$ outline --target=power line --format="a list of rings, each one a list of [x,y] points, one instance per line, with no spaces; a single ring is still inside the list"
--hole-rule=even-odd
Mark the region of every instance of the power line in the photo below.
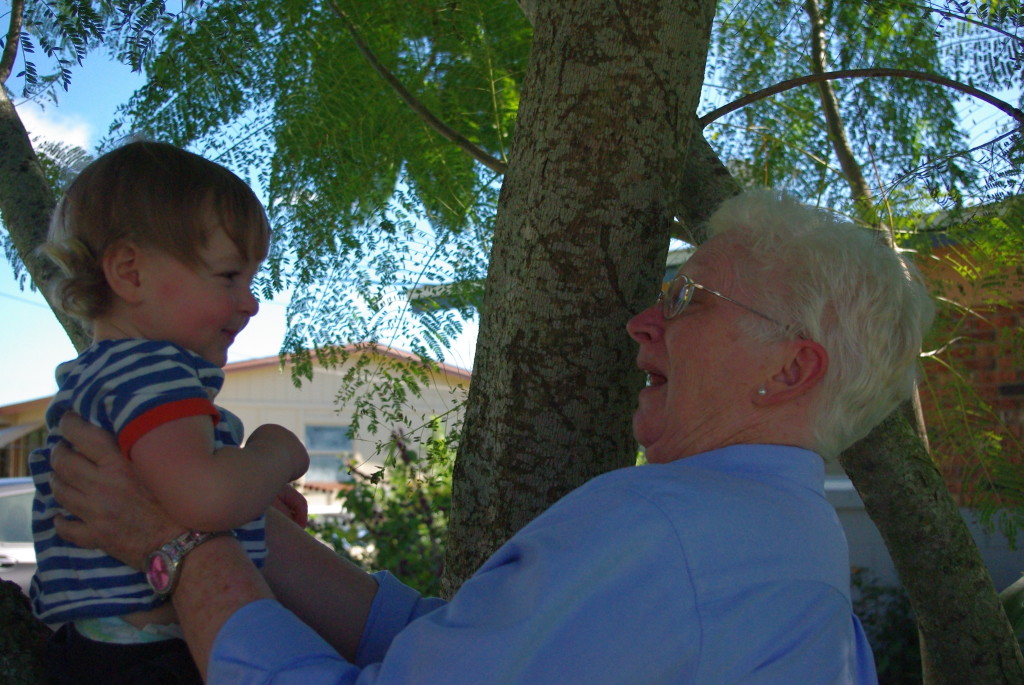
[[[33,306],[48,310],[51,308],[44,303],[39,302],[14,295],[6,293],[0,292],[0,297],[12,300],[19,303]]]

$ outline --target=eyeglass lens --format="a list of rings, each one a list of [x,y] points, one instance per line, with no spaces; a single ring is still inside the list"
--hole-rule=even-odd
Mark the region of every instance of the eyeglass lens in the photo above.
[[[670,281],[664,303],[664,316],[667,318],[672,318],[681,312],[689,303],[692,298],[695,289],[693,281],[682,275],[678,275]]]

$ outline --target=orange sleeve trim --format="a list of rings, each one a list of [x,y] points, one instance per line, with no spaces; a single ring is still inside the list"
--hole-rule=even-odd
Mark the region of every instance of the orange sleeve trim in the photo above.
[[[129,422],[120,432],[118,438],[118,444],[123,454],[130,458],[131,449],[138,440],[147,433],[159,426],[174,420],[195,416],[209,415],[215,424],[220,420],[220,413],[210,400],[203,398],[188,398],[162,404],[147,411]]]

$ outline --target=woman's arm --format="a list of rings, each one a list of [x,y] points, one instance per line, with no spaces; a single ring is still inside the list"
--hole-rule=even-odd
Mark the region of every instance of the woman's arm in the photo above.
[[[264,576],[279,601],[311,627],[348,661],[354,661],[369,611],[377,590],[377,584],[374,578],[327,547],[275,510],[267,512],[266,527],[268,556],[263,569]]]
[[[262,599],[274,599],[273,595],[263,578],[245,554],[238,542],[229,536],[222,536],[210,540],[193,549],[185,558],[180,566],[178,584],[172,596],[172,601],[191,653],[202,675],[206,678],[214,642],[225,622],[236,612],[247,604]]]

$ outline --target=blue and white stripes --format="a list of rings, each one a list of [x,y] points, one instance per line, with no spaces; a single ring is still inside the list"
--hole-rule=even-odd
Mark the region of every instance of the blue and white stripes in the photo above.
[[[45,446],[31,454],[30,467],[37,490],[33,508],[33,526],[38,568],[31,587],[34,612],[44,621],[53,623],[91,617],[112,616],[152,609],[160,603],[147,584],[144,575],[100,551],[82,549],[56,536],[53,526],[54,515],[62,512],[50,493],[50,449],[62,439],[57,426],[62,415],[69,409],[118,436],[122,449],[130,450],[130,442],[124,441],[128,432],[139,435],[163,421],[184,416],[209,413],[215,422],[215,448],[241,444],[243,429],[239,418],[211,403],[223,384],[223,371],[194,353],[168,342],[129,339],[100,341],[87,349],[76,359],[60,365],[57,370],[58,391],[45,415],[50,434]],[[262,517],[234,531],[255,564],[261,566],[267,554]]]

